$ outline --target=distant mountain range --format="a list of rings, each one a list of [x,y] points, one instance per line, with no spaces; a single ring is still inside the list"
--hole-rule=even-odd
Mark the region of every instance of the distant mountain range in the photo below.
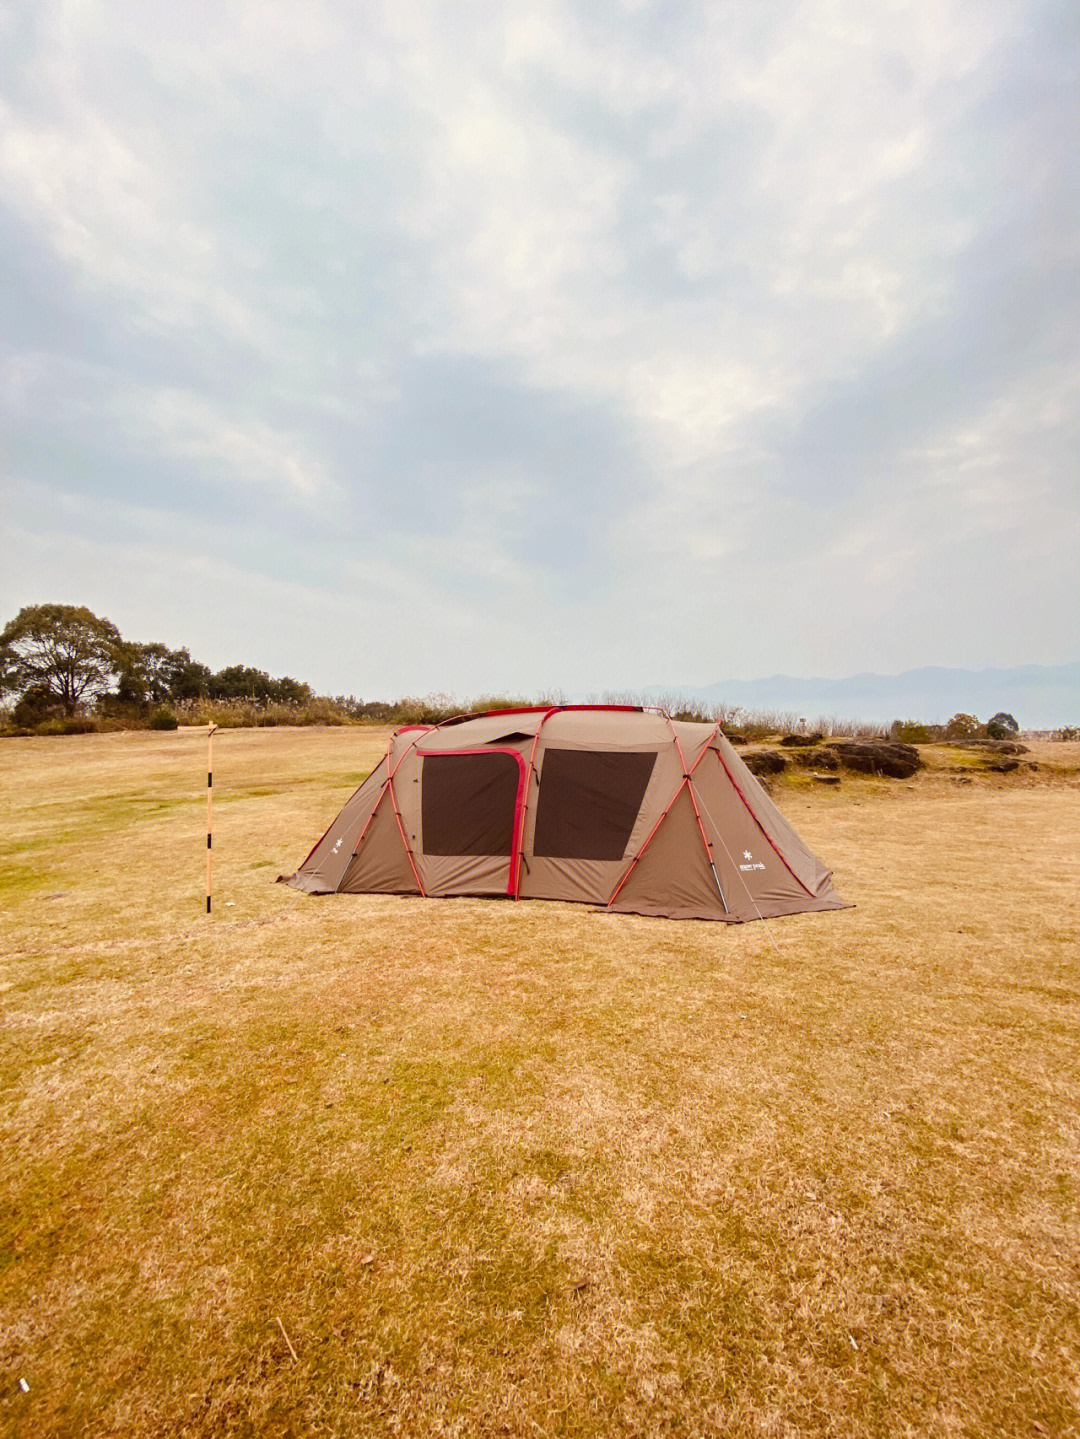
[[[702,687],[673,687],[669,692],[714,703],[729,703],[748,709],[788,711],[811,720],[822,715],[874,723],[886,723],[898,718],[940,723],[960,711],[974,714],[984,721],[999,710],[1013,714],[1023,728],[1041,729],[1080,724],[1080,662],[1055,666],[1031,665],[1005,669],[972,670],[925,667],[893,675],[863,673],[840,679],[798,677],[775,675],[756,680],[724,680]]]

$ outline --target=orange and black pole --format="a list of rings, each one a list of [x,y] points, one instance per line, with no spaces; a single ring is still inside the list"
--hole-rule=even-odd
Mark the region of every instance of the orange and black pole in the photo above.
[[[207,773],[207,842],[206,865],[206,913],[211,914],[212,898],[212,808],[213,784],[212,742],[217,726],[211,723],[208,732]]]

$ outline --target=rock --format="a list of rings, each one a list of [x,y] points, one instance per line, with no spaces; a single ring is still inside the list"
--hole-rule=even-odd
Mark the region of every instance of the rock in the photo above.
[[[744,760],[747,767],[757,777],[777,775],[786,768],[787,762],[786,757],[776,751],[770,750],[761,750],[745,755]]]
[[[839,769],[840,762],[836,754],[830,749],[799,750],[792,757],[793,762],[801,766],[809,768],[816,768],[833,771]]]
[[[799,747],[819,744],[823,737],[822,732],[816,732],[812,734],[790,733],[783,735],[779,742],[783,747]]]
[[[908,778],[923,766],[917,749],[913,746],[895,742],[871,740],[867,741],[832,741],[828,747],[837,754],[840,765],[856,772],[900,778]]]
[[[738,733],[727,733],[725,736],[733,746],[742,746],[748,743],[746,736]]]
[[[811,777],[817,782],[830,785],[839,785],[841,782],[841,776],[837,773],[822,773],[814,772]]]
[[[1026,746],[1016,741],[1006,740],[997,740],[986,738],[954,740],[946,741],[952,747],[983,749],[1003,754],[1022,754],[1030,752]]]
[[[1020,760],[1006,755],[994,759],[987,762],[985,768],[991,773],[1009,773],[1019,769]]]

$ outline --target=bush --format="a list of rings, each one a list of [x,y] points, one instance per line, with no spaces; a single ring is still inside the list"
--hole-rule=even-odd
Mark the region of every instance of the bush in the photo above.
[[[933,742],[934,736],[929,726],[919,722],[898,720],[891,726],[890,736],[894,741],[907,744],[927,744]]]
[[[175,731],[179,726],[179,722],[175,714],[167,708],[163,707],[154,711],[149,720],[149,729],[163,731]]]
[[[973,739],[979,736],[981,727],[977,717],[963,712],[958,712],[947,723],[945,733],[946,739]]]
[[[15,705],[11,715],[12,723],[19,728],[34,728],[46,721],[59,716],[60,706],[48,690],[42,686],[33,686],[28,688]]]
[[[36,726],[35,732],[40,735],[68,735],[94,733],[98,730],[98,723],[93,717],[76,715],[50,718]]]

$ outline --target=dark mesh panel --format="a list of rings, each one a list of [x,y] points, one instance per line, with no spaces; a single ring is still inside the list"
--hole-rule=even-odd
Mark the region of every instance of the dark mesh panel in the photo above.
[[[514,836],[514,818],[520,775],[519,765],[511,754],[493,753],[458,755],[425,755],[421,771],[423,853],[434,855],[511,855]]]
[[[622,859],[656,760],[655,753],[547,749],[544,754],[539,790],[533,852],[538,857],[614,860]]]

